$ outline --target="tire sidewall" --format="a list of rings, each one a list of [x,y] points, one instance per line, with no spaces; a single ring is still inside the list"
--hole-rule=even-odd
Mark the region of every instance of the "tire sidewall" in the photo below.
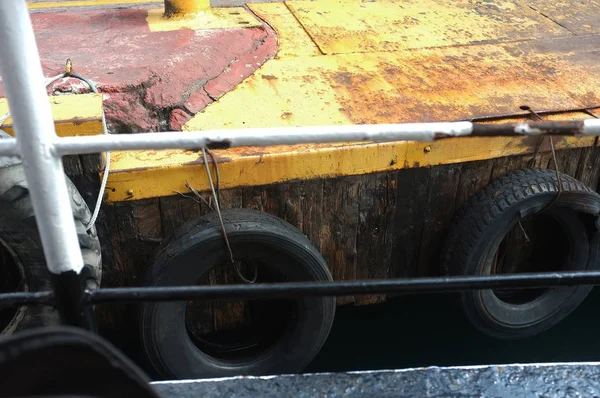
[[[20,264],[20,272],[26,285],[26,290],[34,292],[52,290],[51,274],[47,267],[43,248],[38,230],[24,169],[22,163],[10,163],[4,167],[0,167],[0,236],[13,256]],[[78,238],[84,262],[84,269],[81,273],[90,281],[94,281],[87,286],[99,287],[102,273],[102,260],[100,243],[94,225],[87,232],[85,224],[91,217],[91,212],[77,189],[68,177],[64,176],[69,195],[70,205],[76,226]],[[51,306],[29,305],[19,308],[18,322],[13,318],[13,325],[0,332],[0,336],[10,334],[21,329],[58,324],[59,320],[58,312]]]
[[[549,313],[544,314],[544,310],[539,308],[541,302],[531,306],[530,310],[543,314],[537,320],[519,325],[499,324],[499,320],[495,319],[488,307],[493,294],[491,290],[479,291],[466,291],[461,294],[463,306],[469,320],[488,335],[504,339],[529,337],[547,330],[563,319],[576,308],[592,289],[588,286],[577,286],[552,289],[552,294],[562,295],[564,299],[562,304]],[[487,271],[496,251],[509,230],[525,217],[539,213],[543,209],[554,199],[555,195],[551,194],[544,194],[531,197],[517,203],[509,208],[506,212],[489,224],[474,245],[474,249],[467,262],[464,272],[469,275],[490,275]],[[591,265],[589,259],[589,240],[582,221],[578,217],[576,212],[565,207],[559,207],[555,204],[552,215],[561,225],[566,233],[575,233],[578,229],[572,225],[564,225],[569,222],[565,217],[577,217],[572,222],[581,224],[579,231],[583,231],[583,235],[579,238],[570,236],[573,246],[573,258],[570,265],[576,265],[572,270],[585,270]],[[510,306],[504,306],[505,310],[510,311]]]
[[[20,219],[10,208],[6,202],[0,201],[2,208],[0,212],[0,239],[13,257],[13,261],[18,268],[24,284],[24,291],[34,292],[38,291],[51,290],[50,274],[46,266],[44,254],[38,232]],[[18,307],[16,315],[7,327],[0,331],[0,335],[9,335],[19,330],[51,324],[58,322],[58,317],[53,308],[45,306],[31,305]]]
[[[185,302],[146,303],[142,308],[142,318],[150,321],[142,323],[142,335],[150,361],[162,376],[181,378],[218,377],[233,375],[258,375],[295,372],[309,364],[321,348],[330,330],[335,308],[335,299],[328,297],[304,297],[297,300],[297,317],[293,325],[271,349],[262,355],[249,361],[235,363],[218,360],[200,351],[193,343],[187,333],[184,320]],[[301,239],[278,228],[250,220],[227,225],[227,234],[235,256],[241,246],[246,254],[251,246],[256,247],[253,257],[271,265],[276,265],[286,281],[308,281],[331,280],[323,259],[307,239]],[[181,286],[193,283],[215,266],[228,260],[221,231],[216,228],[192,231],[188,227],[188,234],[180,238],[175,245],[161,250],[155,267],[169,272],[155,274],[154,286]]]

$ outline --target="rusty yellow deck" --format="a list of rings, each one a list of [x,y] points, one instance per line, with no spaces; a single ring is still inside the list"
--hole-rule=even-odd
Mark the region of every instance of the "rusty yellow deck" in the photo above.
[[[367,1],[345,0],[292,0],[283,3],[247,4],[250,11],[276,31],[279,45],[278,54],[240,84],[194,116],[183,128],[188,131],[233,128],[476,120],[507,118],[522,120],[528,113],[519,108],[524,105],[555,119],[581,119],[591,117],[585,110],[600,107],[600,69],[594,52],[600,43],[600,23],[594,16],[600,12],[600,1],[501,0],[492,2],[469,0],[387,0]],[[368,173],[402,168],[457,163],[533,152],[538,142],[531,138],[464,138],[427,144],[415,143],[312,145],[267,148],[263,150],[243,148],[215,152],[221,173],[222,188],[268,184],[285,181]],[[209,187],[202,161],[197,153],[182,151],[145,151],[140,152],[114,153],[107,193],[111,202],[166,196],[185,191],[186,180],[201,191]],[[559,148],[591,146],[594,140],[568,138],[556,143]]]

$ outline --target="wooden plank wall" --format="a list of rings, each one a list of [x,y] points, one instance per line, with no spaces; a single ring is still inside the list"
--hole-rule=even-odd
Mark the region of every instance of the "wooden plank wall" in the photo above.
[[[339,280],[437,275],[441,272],[438,262],[439,253],[448,225],[457,209],[473,194],[494,179],[512,170],[534,166],[554,168],[550,152],[542,152],[533,161],[533,155],[516,156],[483,161],[320,180],[303,181],[222,191],[222,205],[228,208],[252,208],[279,216],[302,230],[322,253],[329,265],[334,279]],[[207,212],[207,207],[181,195],[104,206],[98,221],[99,234],[102,240],[105,266],[103,286],[138,286],[161,240],[183,223]],[[560,170],[597,189],[600,175],[600,147],[557,151],[557,159]],[[105,323],[114,324],[127,315],[127,309],[122,306],[112,306],[111,311],[102,311]],[[339,298],[339,303],[369,304],[385,300],[383,296]]]

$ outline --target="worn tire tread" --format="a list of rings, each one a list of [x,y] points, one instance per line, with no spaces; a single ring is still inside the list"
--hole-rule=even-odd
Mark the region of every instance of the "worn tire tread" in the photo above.
[[[30,234],[29,244],[35,244],[41,252],[41,243],[30,195],[22,164],[19,163],[0,168],[0,211],[15,224],[15,228],[21,233]],[[95,227],[86,232],[87,223],[91,217],[91,213],[84,200],[70,179],[65,176],[71,200],[72,210],[84,263],[91,272],[93,280],[89,286],[100,287],[102,272],[102,262],[100,242]],[[48,307],[38,307],[32,306],[26,310],[22,323],[23,328],[51,325],[58,323],[58,315],[55,309]],[[35,264],[29,265],[32,275],[37,279],[37,290],[52,290],[51,276],[43,261],[43,266]],[[19,252],[23,257],[27,257],[27,252],[20,247]]]
[[[464,273],[469,254],[486,227],[504,213],[512,204],[530,197],[543,194],[558,192],[559,188],[556,172],[548,169],[526,169],[511,172],[495,180],[471,197],[457,213],[450,227],[448,237],[442,253],[442,264],[447,275],[458,275]],[[563,192],[577,193],[597,196],[600,200],[599,195],[586,185],[570,176],[560,173],[560,178],[563,185]]]

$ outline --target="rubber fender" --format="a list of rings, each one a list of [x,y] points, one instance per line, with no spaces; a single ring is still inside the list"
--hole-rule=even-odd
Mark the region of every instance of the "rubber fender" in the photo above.
[[[148,359],[161,377],[180,379],[206,378],[240,375],[258,375],[301,372],[318,353],[328,337],[334,318],[336,303],[334,297],[302,297],[290,301],[258,301],[258,310],[251,312],[267,323],[277,317],[277,328],[281,333],[273,333],[266,326],[260,331],[257,346],[265,349],[249,350],[240,357],[225,357],[217,352],[221,346],[214,344],[210,346],[191,335],[186,324],[186,302],[143,303],[139,312],[139,327],[142,345]],[[256,263],[256,282],[328,281],[332,280],[324,259],[308,239],[297,229],[283,220],[265,213],[246,209],[229,209],[221,211],[225,228],[235,259]],[[182,286],[198,283],[212,268],[231,266],[217,213],[211,213],[183,225],[163,242],[152,265],[147,272],[145,284],[155,286]],[[261,311],[261,304],[275,310]],[[278,303],[287,307],[277,307]]]
[[[0,371],[2,378],[1,398],[31,397],[48,398],[68,397],[161,398],[151,385],[148,376],[110,343],[97,335],[78,328],[59,326],[53,326],[24,331],[12,336],[5,336],[0,339]]]
[[[1,291],[41,291],[52,290],[51,278],[46,263],[23,166],[19,163],[0,168],[0,252],[2,280]],[[86,230],[87,224],[91,218],[91,212],[76,188],[69,178],[65,176],[78,237],[85,265],[83,273],[86,278],[86,288],[98,288],[101,282],[102,272],[101,246],[95,227]],[[15,310],[10,308],[0,310],[0,336],[9,335],[21,329],[59,324],[58,312],[53,308],[41,306],[22,306]]]
[[[597,269],[600,262],[600,235],[593,222],[600,212],[600,195],[579,181],[564,174],[560,174],[563,190],[557,198],[559,188],[556,171],[544,169],[528,169],[513,172],[493,181],[472,197],[455,216],[442,252],[442,264],[447,275],[490,275],[497,266],[499,249],[507,233],[525,219],[538,220],[542,228],[551,229],[549,236],[554,240],[542,243],[534,253],[539,262],[548,260],[547,265],[562,251],[567,253],[558,271]],[[520,301],[499,298],[503,293],[491,291],[466,291],[460,294],[461,304],[467,318],[482,333],[498,338],[507,339],[529,337],[549,329],[564,319],[581,304],[591,290],[590,286],[552,288],[538,293],[542,294],[530,300]],[[564,238],[557,241],[552,237],[558,234]],[[547,269],[540,269],[536,271],[552,271]]]

